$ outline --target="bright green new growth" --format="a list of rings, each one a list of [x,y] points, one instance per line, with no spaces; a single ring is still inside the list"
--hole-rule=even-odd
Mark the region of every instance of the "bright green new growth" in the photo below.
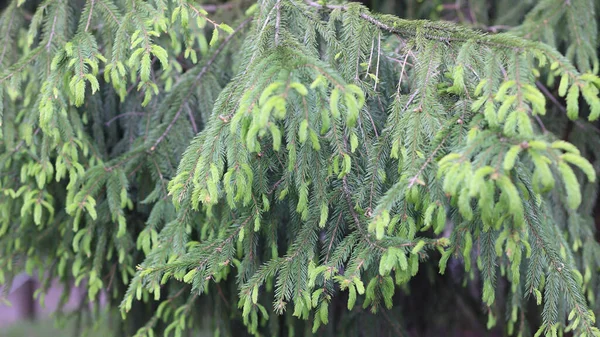
[[[216,22],[200,3],[184,0],[123,1],[117,0],[73,1],[43,0],[25,26],[21,1],[12,1],[2,16],[3,45],[13,45],[15,50],[1,54],[2,129],[0,163],[0,282],[9,284],[19,270],[40,270],[65,282],[86,280],[90,302],[104,289],[127,321],[135,320],[136,336],[175,335],[199,325],[198,304],[215,312],[214,330],[229,335],[231,326],[222,320],[240,317],[250,334],[275,336],[281,323],[289,330],[300,329],[305,319],[314,333],[330,323],[330,304],[344,293],[349,311],[360,305],[373,313],[393,307],[394,293],[407,290],[409,281],[435,257],[436,270],[444,274],[450,257],[463,260],[466,281],[479,278],[491,329],[506,308],[506,332],[517,336],[531,328],[523,313],[530,297],[543,309],[538,335],[553,336],[572,329],[577,337],[600,336],[592,309],[597,291],[600,247],[593,237],[589,216],[595,197],[596,168],[585,158],[589,153],[547,131],[540,118],[547,113],[546,97],[536,82],[559,78],[558,93],[566,99],[566,116],[574,120],[589,109],[588,120],[600,118],[596,52],[571,48],[567,58],[548,45],[508,33],[487,34],[445,22],[413,21],[372,13],[357,3],[331,5],[301,0],[264,0],[250,6],[227,24]],[[510,293],[505,307],[498,306],[497,278],[507,279]],[[543,1],[527,17],[524,26],[557,1]],[[222,301],[222,283],[238,303]],[[150,303],[151,313],[140,314],[139,302]]]

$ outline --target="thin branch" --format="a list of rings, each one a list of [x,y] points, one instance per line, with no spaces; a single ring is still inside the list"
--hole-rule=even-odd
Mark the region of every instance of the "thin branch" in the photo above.
[[[548,89],[548,88],[539,81],[536,81],[536,85],[553,103],[562,113],[566,113],[566,109],[557,99]]]
[[[378,76],[380,63],[381,49],[381,32],[379,32],[378,39],[378,47],[377,58],[376,69],[375,78],[374,91],[376,92],[378,81],[379,83],[379,74]]]
[[[280,11],[281,0],[278,0],[275,6],[276,10],[275,32],[275,46],[278,46],[279,44],[280,25],[281,17],[281,9]]]
[[[25,141],[24,139],[20,141],[12,152],[12,153],[16,153],[25,143]],[[38,132],[39,134],[40,129],[39,127],[34,131],[33,136],[37,135]]]
[[[370,50],[370,54],[368,62],[368,64],[365,75],[364,74],[364,79],[366,80],[369,74],[369,73],[371,66],[374,49],[374,40],[372,40],[372,44]]]
[[[52,40],[55,33],[55,29],[57,17],[57,15],[55,15],[53,20],[53,24],[51,30],[50,37],[49,35],[48,41],[46,45],[46,49],[49,50],[51,45]]]
[[[195,134],[199,133],[198,132],[198,129],[196,124],[195,119],[192,112],[190,106],[189,108],[189,104],[186,103],[185,106],[187,110],[188,114],[188,116],[192,125],[192,128]]]
[[[91,3],[88,17],[87,22],[85,29],[85,32],[87,32],[89,28],[91,22],[94,6],[96,0],[91,0]]]
[[[560,103],[556,97],[552,94],[544,84],[539,81],[536,81],[536,85],[543,93],[562,113],[566,113],[566,109],[564,105]],[[573,122],[581,129],[587,129],[588,127],[594,130],[595,132],[600,133],[600,128],[599,128],[594,125],[589,123],[585,124],[577,120]]]
[[[535,113],[534,118],[542,130],[543,134],[547,134],[548,132],[548,131],[545,126],[543,122],[540,117],[536,114]]]
[[[340,221],[344,218],[342,217],[343,213],[341,211],[336,222],[336,224],[332,233],[329,244],[327,249],[327,253],[324,261],[324,265],[328,263],[330,254],[332,249],[333,243],[335,239],[336,233],[339,227]]]
[[[113,122],[118,119],[127,116],[142,116],[146,114],[142,112],[127,112],[125,113],[120,114],[116,116],[115,116],[106,122],[105,125],[108,126]]]
[[[405,67],[407,63],[407,58],[408,60],[409,53],[406,53],[406,55],[402,65],[402,68],[400,74],[397,91],[397,95],[400,96],[401,86],[402,79],[405,72]]]

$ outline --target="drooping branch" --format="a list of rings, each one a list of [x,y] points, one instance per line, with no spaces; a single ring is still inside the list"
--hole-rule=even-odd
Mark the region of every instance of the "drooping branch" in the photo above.
[[[235,28],[234,32],[227,37],[214,52],[211,58],[207,61],[198,74],[194,79],[194,82],[199,82],[201,78],[205,75],[212,65],[216,60],[219,55],[225,48],[228,43],[232,40],[234,36],[246,26],[252,19],[252,17],[248,17],[239,25]],[[184,99],[182,100],[178,109],[172,120],[169,124],[165,130],[159,137],[150,148],[150,151],[154,151],[159,144],[163,141],[174,125],[180,116],[192,94],[191,89],[186,95]]]
[[[579,74],[577,70],[565,57],[549,46],[538,42],[527,40],[511,34],[486,34],[470,28],[464,28],[452,23],[442,22],[436,22],[424,20],[408,20],[389,15],[374,15],[365,10],[360,10],[359,17],[380,29],[405,38],[420,38],[448,43],[449,42],[463,42],[474,41],[478,44],[487,46],[493,48],[508,49],[512,49],[519,53],[535,51],[541,53],[555,62],[576,81]],[[323,5],[311,0],[304,0],[308,6],[323,9],[349,11],[351,5]]]

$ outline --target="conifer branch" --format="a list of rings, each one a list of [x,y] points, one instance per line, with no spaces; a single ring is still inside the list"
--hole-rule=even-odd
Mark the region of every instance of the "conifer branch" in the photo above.
[[[7,80],[11,78],[16,74],[22,71],[26,67],[27,67],[29,63],[34,61],[38,55],[44,50],[44,46],[41,45],[37,47],[7,70],[7,72],[0,77],[0,84]]]
[[[4,41],[3,45],[2,52],[0,55],[0,64],[3,64],[4,58],[6,54],[7,48],[8,48],[10,44],[6,42],[8,42],[10,35],[12,31],[12,26],[14,21],[15,15],[10,15],[8,26],[5,32]]]
[[[337,233],[340,227],[340,224],[343,219],[343,213],[340,212],[335,223],[335,226],[328,244],[324,261],[324,264],[327,264],[329,262],[329,258],[332,251],[333,243]]]
[[[530,231],[538,242],[539,246],[544,250],[545,255],[550,261],[550,268],[554,269],[548,272],[551,273],[556,270],[562,281],[561,289],[565,292],[566,297],[570,299],[572,307],[577,313],[577,315],[581,320],[580,324],[584,325],[585,332],[589,334],[589,336],[594,336],[593,329],[593,323],[589,321],[587,309],[583,303],[581,303],[583,299],[580,293],[573,292],[572,286],[576,284],[571,274],[570,266],[558,258],[558,253],[554,248],[550,246],[549,241],[543,237],[543,236],[533,224],[534,220],[533,217],[539,219],[539,209],[535,206],[531,206],[532,213],[527,222]],[[547,328],[549,329],[551,324],[556,322],[545,322],[549,324]]]
[[[499,48],[512,49],[520,54],[525,50],[535,50],[544,54],[554,62],[556,62],[572,77],[577,80],[578,72],[562,57],[555,51],[538,43],[533,42],[504,34],[490,35],[486,35],[476,31],[466,29],[462,29],[457,26],[450,24],[404,20],[387,16],[381,20],[364,10],[359,15],[362,19],[387,32],[399,35],[413,38],[418,37],[443,42],[466,42],[473,40],[480,44],[495,48]],[[311,0],[305,0],[306,4],[312,7],[319,8],[325,8],[333,10],[337,9],[345,11],[349,10],[349,5],[323,5]]]
[[[245,14],[233,7],[247,1],[212,4],[162,0],[149,1],[93,0],[30,2],[31,14],[22,19],[18,0],[1,17],[0,61],[6,68],[0,75],[0,165],[8,174],[0,177],[0,283],[11,283],[12,273],[44,267],[63,280],[87,280],[85,304],[97,298],[102,289],[121,299],[122,331],[137,332],[136,336],[181,335],[200,326],[199,313],[211,322],[227,319],[214,334],[230,335],[238,320],[252,335],[272,335],[276,329],[327,335],[325,324],[335,325],[338,336],[362,331],[355,322],[388,322],[382,307],[394,309],[399,288],[420,292],[411,285],[428,276],[450,302],[459,301],[470,314],[482,300],[491,325],[522,332],[538,314],[548,335],[569,332],[600,337],[586,296],[597,297],[599,244],[591,239],[594,227],[590,213],[596,200],[596,158],[600,158],[595,132],[552,134],[572,126],[558,125],[568,118],[578,127],[597,130],[576,119],[585,113],[591,123],[600,117],[596,19],[593,1],[544,0],[534,5],[522,23],[475,6],[454,6],[442,14],[448,19],[478,25],[484,32],[448,22],[414,19],[408,10],[400,17],[378,14],[359,3],[287,0],[272,0],[251,5]],[[462,259],[466,274],[479,273],[482,282],[469,283],[480,295],[445,289],[431,270],[445,271],[450,259]],[[505,33],[488,34],[496,29],[475,22],[479,19],[515,26]],[[382,333],[406,334],[404,324],[381,326]],[[533,296],[544,308],[529,307],[522,293]],[[290,304],[294,314],[280,316],[275,325],[263,323],[281,314]],[[26,263],[14,265],[16,256],[27,256]],[[366,315],[356,305],[378,312]],[[581,18],[587,25],[574,25],[573,18]],[[144,310],[153,296],[157,306]],[[419,16],[426,15],[427,6],[420,6]],[[565,321],[563,307],[572,311]]]
[[[228,43],[232,40],[236,33],[237,33],[242,29],[251,21],[252,17],[248,17],[239,25],[235,29],[219,46],[212,55],[212,56],[204,65],[194,79],[194,83],[198,83],[201,79],[207,72],[211,66],[216,60],[219,55],[225,48]],[[193,92],[189,91],[184,98],[181,103],[176,113],[171,121],[165,130],[158,138],[150,148],[150,151],[155,151],[158,145],[162,142],[176,122],[188,101],[192,97],[192,93]]]
[[[417,172],[413,177],[409,179],[409,183],[407,187],[408,188],[409,188],[413,187],[415,183],[422,183],[418,180],[420,179],[419,177],[427,167],[433,160],[437,153],[444,145],[444,144],[450,135],[452,133],[448,132],[447,134],[439,143],[433,150],[426,160],[422,165]]]
[[[102,4],[102,6],[106,12],[110,14],[110,16],[115,22],[118,26],[121,26],[121,23],[119,19],[115,13],[104,3],[104,0],[96,0],[94,1],[98,1],[101,6]]]

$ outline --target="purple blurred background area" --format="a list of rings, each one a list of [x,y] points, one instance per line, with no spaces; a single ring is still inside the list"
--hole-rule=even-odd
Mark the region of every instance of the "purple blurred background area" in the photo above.
[[[20,322],[24,320],[42,319],[47,317],[57,310],[63,292],[64,286],[55,281],[52,284],[45,297],[44,306],[40,305],[39,301],[33,298],[34,292],[41,286],[36,278],[25,274],[16,276],[6,298],[11,304],[0,302],[0,330],[14,323]],[[64,307],[65,311],[74,310],[79,307],[81,300],[85,298],[86,294],[85,285],[82,284],[78,287],[73,286],[68,302]],[[0,288],[0,294],[4,293],[5,289]]]

